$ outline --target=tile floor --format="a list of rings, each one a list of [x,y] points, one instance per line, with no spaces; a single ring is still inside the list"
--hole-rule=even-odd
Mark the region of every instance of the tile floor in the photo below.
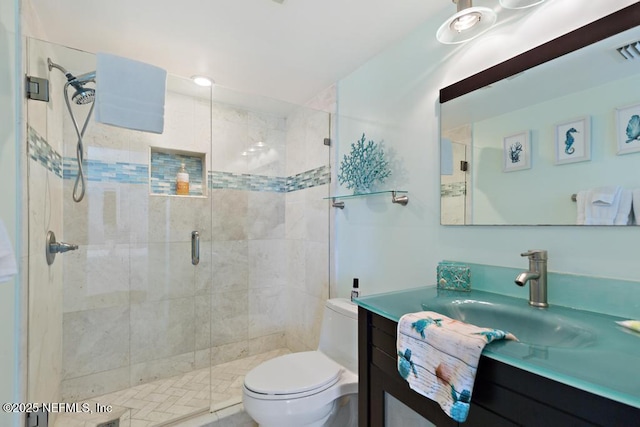
[[[289,353],[289,349],[279,349],[241,359],[175,376],[96,397],[86,401],[93,409],[97,403],[104,405],[108,404],[113,406],[112,412],[105,414],[59,414],[54,427],[90,427],[120,417],[120,427],[144,427],[179,426],[181,421],[197,415],[220,411],[241,403],[243,379],[247,372],[262,362],[283,354]]]

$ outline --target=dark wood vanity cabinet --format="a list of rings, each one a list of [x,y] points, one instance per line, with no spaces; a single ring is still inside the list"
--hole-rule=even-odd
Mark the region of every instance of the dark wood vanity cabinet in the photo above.
[[[397,372],[397,354],[396,345],[397,323],[386,318],[359,307],[359,427],[381,427],[385,425],[385,393],[388,393],[437,426],[486,427],[517,426],[563,427],[574,426],[622,426],[626,427],[640,426],[640,409],[636,408],[589,393],[482,356],[480,362],[472,395],[470,411],[466,422],[458,424],[446,415],[437,403],[413,391]],[[603,370],[607,366],[603,360]]]

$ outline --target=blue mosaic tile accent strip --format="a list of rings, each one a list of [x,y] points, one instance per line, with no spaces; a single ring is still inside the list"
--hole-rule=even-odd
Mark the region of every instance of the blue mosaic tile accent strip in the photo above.
[[[466,186],[465,182],[455,182],[457,183],[443,184],[441,186],[441,197],[453,197],[464,196],[466,193]]]
[[[328,166],[323,166],[318,168],[288,177],[277,177],[216,171],[208,171],[208,184],[210,189],[229,189],[251,191],[278,192],[290,192],[326,184],[330,182],[330,170]],[[96,160],[85,159],[83,165],[88,181],[97,182],[114,182],[126,184],[147,184],[149,178],[147,165],[122,162],[113,163]],[[173,165],[154,171],[156,165],[152,166],[152,194],[175,194],[175,176],[181,162],[178,162],[178,166]],[[190,195],[203,195],[201,179],[194,178],[201,176],[197,166],[189,165],[184,164],[190,174]],[[64,157],[64,179],[75,179],[77,172],[77,164],[75,158]],[[161,170],[167,171],[162,176]],[[158,176],[153,176],[156,172]]]
[[[330,170],[328,166],[324,166],[307,171],[288,177],[276,177],[246,174],[238,174],[229,172],[209,171],[209,188],[214,189],[232,189],[254,191],[289,192],[322,185],[330,182]]]
[[[287,192],[287,178],[247,174],[238,174],[229,172],[213,171],[209,171],[209,188],[214,189],[229,189],[255,191]]]
[[[37,133],[32,127],[28,127],[28,152],[30,158],[39,163],[50,171],[54,172],[56,176],[63,178],[63,167],[62,156],[53,149],[44,138]]]
[[[202,178],[203,174],[203,164],[204,158],[197,156],[191,156],[182,154],[168,153],[152,150],[151,155],[151,194],[175,195],[176,191],[176,176],[183,162],[189,175],[189,196],[202,196],[204,193]]]
[[[330,168],[327,166],[321,166],[321,167],[300,173],[287,178],[287,186],[286,191],[289,192],[313,187],[330,183]]]
[[[147,165],[124,162],[107,162],[98,160],[84,159],[83,166],[87,182],[112,182],[124,184],[148,184],[148,169]],[[78,171],[77,162],[74,157],[64,157],[64,179],[75,179]]]
[[[249,191],[282,192],[290,192],[326,184],[330,182],[330,168],[326,165],[288,177],[281,177],[213,171],[208,171],[208,188],[213,189],[233,189]],[[190,176],[190,195],[203,195],[202,170],[202,157],[156,152],[151,152],[151,192],[157,194],[175,194],[175,177],[183,161]],[[99,160],[85,159],[83,165],[87,181],[92,182],[112,182],[126,184],[148,184],[149,179],[148,165],[124,162],[108,162]],[[28,151],[30,158],[37,162],[63,179],[75,179],[77,175],[77,163],[74,157],[63,157],[52,148],[45,139],[36,132],[32,127],[28,127]],[[453,188],[460,183],[455,183],[449,189],[442,188],[442,195],[455,196],[464,194],[464,182],[461,188]]]
[[[326,184],[330,182],[330,166],[323,166],[288,177],[278,177],[217,171],[208,171],[208,188],[213,189],[229,189],[249,191],[276,192],[285,193]],[[190,195],[203,195],[202,176],[202,161],[201,157],[156,152],[152,152],[151,189],[152,194],[175,194],[175,177],[182,161],[190,175]],[[92,182],[105,182],[148,185],[149,181],[148,165],[124,162],[110,162],[99,160],[85,159],[83,165],[87,181]],[[77,163],[74,157],[63,158],[51,148],[47,142],[29,127],[29,156],[54,172],[61,178],[73,180],[77,177]]]

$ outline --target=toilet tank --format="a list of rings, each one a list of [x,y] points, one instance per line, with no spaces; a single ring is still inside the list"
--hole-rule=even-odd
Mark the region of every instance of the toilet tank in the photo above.
[[[357,359],[358,353],[357,325],[358,313],[357,305],[347,299],[339,298],[326,300],[322,323],[318,350],[357,375],[358,369],[358,363]]]

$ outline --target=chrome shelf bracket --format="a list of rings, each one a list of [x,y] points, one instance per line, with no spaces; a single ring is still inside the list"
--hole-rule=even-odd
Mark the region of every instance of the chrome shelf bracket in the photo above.
[[[395,191],[391,191],[392,197],[392,203],[396,203],[406,207],[407,203],[408,205],[409,199],[407,195],[403,195],[397,196]]]

